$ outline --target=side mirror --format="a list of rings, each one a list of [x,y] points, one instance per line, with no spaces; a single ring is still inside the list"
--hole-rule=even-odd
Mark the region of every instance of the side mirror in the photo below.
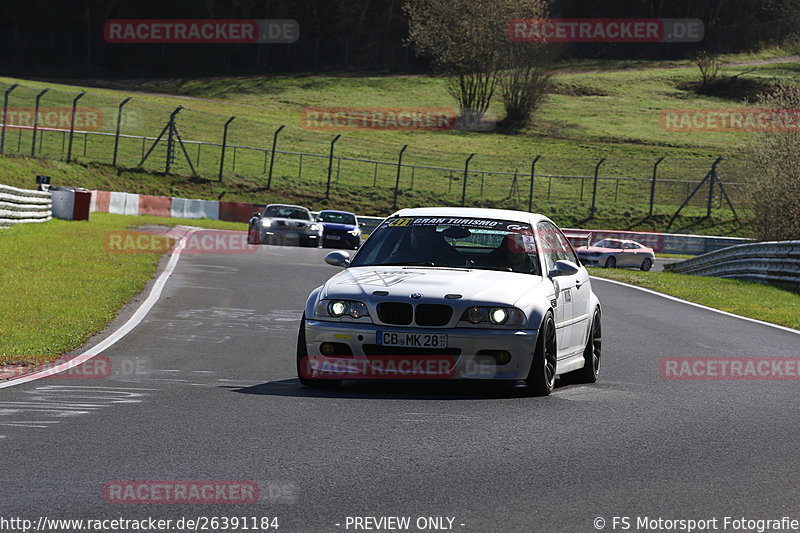
[[[570,261],[566,260],[557,260],[554,266],[554,269],[549,272],[548,275],[551,278],[562,276],[566,276],[573,275],[579,272],[579,267],[574,263]]]
[[[324,259],[326,263],[330,265],[335,266],[346,268],[350,263],[350,254],[345,251],[340,251],[336,250],[338,251],[333,251],[327,254]]]

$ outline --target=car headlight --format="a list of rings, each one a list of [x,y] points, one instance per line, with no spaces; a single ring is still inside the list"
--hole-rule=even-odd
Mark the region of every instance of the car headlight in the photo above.
[[[461,321],[466,321],[472,324],[479,324],[484,322],[488,322],[494,325],[513,326],[519,326],[524,325],[527,321],[525,314],[519,309],[512,307],[502,307],[474,306],[466,310],[461,317]]]
[[[361,233],[359,228],[356,228],[347,232],[353,236],[359,236],[360,234]]]
[[[368,309],[365,303],[358,301],[339,299],[333,300],[321,300],[316,307],[315,314],[318,318],[341,318],[347,316],[356,319],[364,317],[369,317]]]
[[[311,224],[308,228],[312,231],[318,231],[320,230],[320,226],[317,224]]]

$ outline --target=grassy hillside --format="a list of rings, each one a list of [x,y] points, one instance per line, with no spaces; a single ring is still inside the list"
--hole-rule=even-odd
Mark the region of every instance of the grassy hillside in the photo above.
[[[236,116],[229,131],[229,143],[263,150],[228,149],[222,183],[217,183],[219,146],[188,144],[189,156],[205,180],[188,180],[189,167],[180,153],[172,167],[179,176],[164,176],[165,146],[159,145],[144,166],[146,173],[136,169],[149,142],[123,137],[118,157],[122,172],[97,163],[110,163],[114,137],[76,136],[72,152],[85,167],[38,160],[0,159],[0,181],[14,185],[30,184],[35,173],[50,172],[55,182],[118,190],[260,202],[282,199],[301,202],[318,208],[329,205],[351,208],[366,214],[384,214],[391,209],[396,167],[343,159],[334,163],[332,201],[324,201],[328,158],[300,156],[296,152],[327,154],[333,135],[343,133],[336,146],[336,156],[394,162],[401,146],[409,144],[403,163],[420,166],[402,169],[400,206],[461,203],[463,163],[468,154],[476,153],[469,169],[497,173],[468,175],[467,200],[470,205],[526,208],[531,157],[542,155],[536,173],[563,176],[591,176],[600,158],[606,158],[600,171],[597,215],[587,221],[592,182],[568,177],[536,179],[534,209],[552,215],[560,224],[662,230],[673,212],[720,154],[728,157],[718,169],[736,203],[747,180],[747,163],[736,156],[736,147],[746,141],[747,133],[709,132],[666,132],[661,125],[661,109],[744,107],[739,93],[719,97],[699,95],[689,89],[698,76],[697,69],[687,62],[574,62],[564,65],[554,78],[556,87],[531,127],[519,132],[409,131],[312,131],[301,127],[301,110],[308,106],[407,108],[452,107],[442,79],[416,76],[314,76],[221,78],[189,80],[84,80],[89,93],[80,100],[81,107],[102,110],[101,132],[114,132],[117,106],[124,96],[134,97],[125,107],[123,134],[157,136],[173,108],[182,104],[177,123],[183,139],[219,143],[227,117]],[[0,90],[15,82],[24,86],[12,92],[11,107],[32,108],[35,93],[49,86],[41,105],[65,108],[82,87],[46,82],[0,78]],[[706,194],[699,195],[673,230],[733,234],[743,233],[727,210],[715,209],[713,219],[704,221]],[[741,77],[763,85],[778,79],[797,80],[800,61],[724,67],[723,76],[749,71]],[[64,158],[66,139],[58,132],[40,133],[36,153]],[[270,147],[274,130],[284,124],[277,149],[295,153],[276,155],[272,191],[265,190],[266,148]],[[646,219],[649,182],[656,159],[666,157],[658,170],[659,178],[684,181],[659,184],[656,191],[656,216]],[[9,131],[5,150],[30,155],[31,133]],[[729,59],[747,62],[770,60],[770,53],[754,57],[737,56]],[[499,119],[503,112],[496,103],[489,114]],[[422,167],[452,167],[453,172]]]

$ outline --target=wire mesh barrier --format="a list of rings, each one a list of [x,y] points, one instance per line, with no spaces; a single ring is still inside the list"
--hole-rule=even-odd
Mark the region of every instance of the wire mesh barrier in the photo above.
[[[628,210],[653,214],[672,214],[679,206],[697,215],[741,203],[746,172],[737,161],[716,161],[711,180],[712,158],[590,159],[512,154],[458,153],[412,144],[402,145],[376,131],[321,131],[304,128],[295,111],[276,112],[268,116],[256,115],[245,105],[240,116],[220,115],[216,101],[185,97],[185,107],[167,105],[159,98],[132,97],[121,99],[117,94],[100,89],[87,92],[0,84],[3,102],[0,154],[108,164],[123,168],[220,180],[235,176],[253,184],[253,188],[304,189],[326,197],[341,191],[376,189],[394,200],[396,206],[408,205],[407,197],[456,205],[500,206],[512,208],[585,211],[589,217],[603,210]],[[429,144],[430,137],[420,137],[420,145]]]

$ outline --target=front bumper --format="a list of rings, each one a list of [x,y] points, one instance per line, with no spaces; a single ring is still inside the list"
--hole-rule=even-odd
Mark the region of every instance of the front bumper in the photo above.
[[[521,380],[527,378],[532,362],[538,332],[534,330],[449,328],[429,328],[385,326],[365,323],[324,321],[309,319],[306,323],[306,345],[311,364],[316,365],[330,361],[335,362],[335,374],[341,374],[340,379],[453,379],[476,380]],[[378,331],[448,334],[448,349],[460,349],[459,355],[439,355],[435,353],[420,355],[412,348],[408,348],[409,355],[365,355],[365,345],[377,345],[377,335]],[[323,342],[347,344],[352,354],[347,356],[336,355],[328,357],[322,355],[320,346]],[[486,356],[477,354],[482,350],[502,350],[510,353],[511,360],[506,364],[488,363]]]
[[[344,235],[323,235],[323,247],[354,249],[359,247],[361,240],[360,236]]]
[[[578,255],[579,259],[584,266],[604,266],[605,262],[603,256],[592,256],[594,257]]]
[[[322,239],[320,232],[311,232],[292,230],[277,230],[271,227],[270,229],[261,229],[260,242],[268,244],[309,246],[314,247],[321,247]]]

